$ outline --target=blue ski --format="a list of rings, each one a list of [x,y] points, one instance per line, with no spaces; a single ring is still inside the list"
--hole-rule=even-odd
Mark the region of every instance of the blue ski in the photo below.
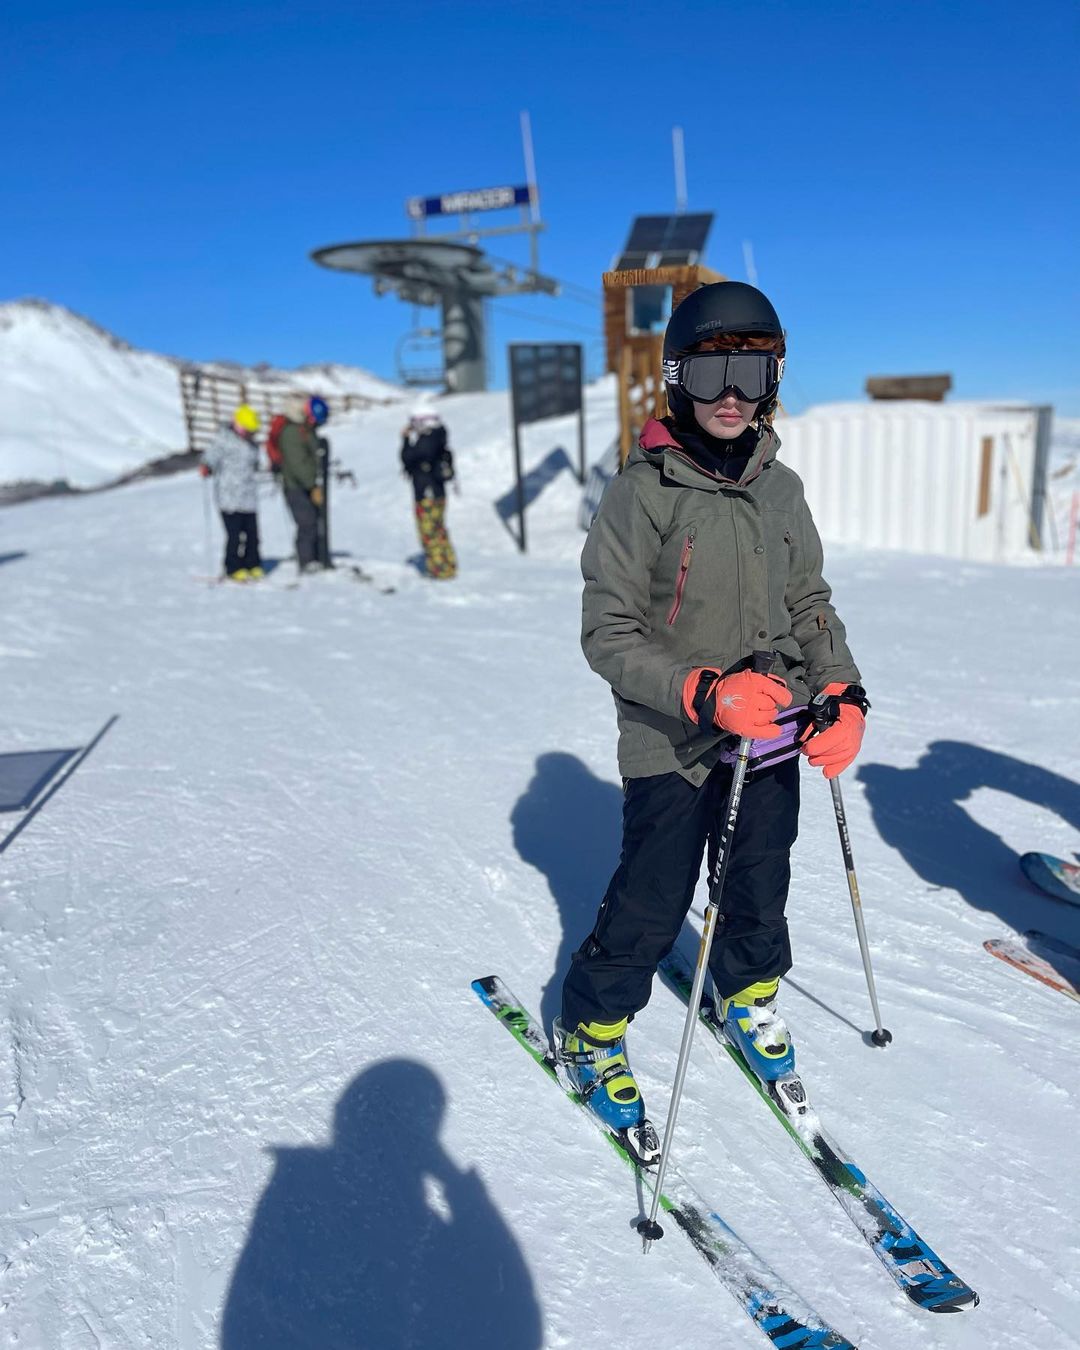
[[[826,1133],[810,1104],[800,1079],[791,1074],[769,1090],[754,1073],[711,1016],[711,1005],[704,1003],[699,1018],[730,1056],[799,1146],[901,1290],[919,1307],[934,1312],[951,1312],[977,1306],[979,1295],[953,1272]],[[687,1004],[694,974],[682,954],[674,950],[661,964],[660,973],[666,984]]]
[[[660,1199],[661,1210],[682,1230],[712,1271],[774,1346],[784,1350],[858,1350],[853,1343],[831,1328],[759,1258],[697,1194],[673,1166],[668,1165],[667,1190]],[[497,976],[473,980],[472,989],[557,1086],[597,1127],[647,1187],[653,1179],[651,1171],[638,1165],[617,1137],[608,1132],[574,1092],[567,1089],[558,1078],[548,1042],[541,1027]]]
[[[1044,893],[1069,904],[1080,906],[1080,865],[1044,853],[1030,852],[1020,856],[1019,864],[1027,879]]]

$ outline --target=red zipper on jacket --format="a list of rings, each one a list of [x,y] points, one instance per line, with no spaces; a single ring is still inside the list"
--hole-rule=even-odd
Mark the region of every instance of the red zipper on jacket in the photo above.
[[[687,534],[681,554],[679,575],[677,581],[674,602],[668,616],[667,621],[668,626],[673,625],[680,611],[686,579],[690,564],[694,547],[695,533],[692,531]]]

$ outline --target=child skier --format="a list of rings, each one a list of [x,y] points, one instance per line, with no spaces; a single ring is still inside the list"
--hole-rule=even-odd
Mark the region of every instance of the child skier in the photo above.
[[[779,442],[772,425],[785,354],[785,334],[770,300],[749,284],[722,282],[700,288],[678,305],[666,329],[663,356],[670,417],[648,421],[623,471],[608,487],[585,545],[582,645],[589,663],[612,687],[620,731],[618,754],[624,789],[622,852],[591,933],[572,958],[554,1031],[556,1056],[593,1111],[645,1163],[657,1162],[659,1146],[625,1053],[626,1023],[647,1004],[658,964],[673,946],[690,906],[707,842],[713,853],[732,778],[737,738],[756,740],[733,840],[709,971],[718,1019],[751,1068],[766,1081],[793,1070],[795,1053],[775,1003],[780,979],[792,966],[785,910],[799,805],[799,749],[830,778],[842,772],[857,755],[864,729],[865,696],[821,570],[822,550],[798,477],[776,459]],[[822,690],[839,696],[839,718],[810,740],[805,705]],[[773,653],[771,674],[752,672],[752,652]]]
[[[214,495],[226,532],[224,571],[229,580],[240,582],[260,579],[264,576],[258,540],[256,474],[259,463],[259,451],[254,439],[260,425],[259,415],[249,404],[242,404],[235,411],[231,424],[222,426],[217,435],[203,453],[200,474],[214,479]]]

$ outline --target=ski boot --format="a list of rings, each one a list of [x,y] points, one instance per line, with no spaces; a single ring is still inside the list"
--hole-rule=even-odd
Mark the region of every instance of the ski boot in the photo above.
[[[803,1084],[795,1070],[795,1055],[789,1032],[775,1005],[779,979],[757,982],[729,998],[715,999],[709,1013],[721,1029],[725,1037],[760,1083],[763,1091],[789,1118],[808,1128],[813,1125],[815,1118]]]
[[[236,582],[245,583],[249,580],[250,574],[249,570],[245,568],[239,568],[227,574],[229,580]]]
[[[249,579],[254,580],[260,580],[264,578],[266,574],[264,569],[260,566],[255,566],[249,569]]]
[[[561,1079],[572,1088],[603,1125],[642,1167],[652,1167],[658,1163],[661,1149],[657,1132],[645,1115],[643,1100],[627,1060],[623,1039],[628,1024],[625,1018],[610,1024],[595,1022],[580,1024],[575,1034],[566,1033],[560,1018],[554,1023],[554,1051],[557,1070]]]
[[[720,1017],[726,1037],[740,1052],[743,1058],[759,1079],[768,1083],[794,1071],[795,1057],[788,1030],[776,1008],[779,979],[775,979],[754,983],[736,994],[720,1001]]]

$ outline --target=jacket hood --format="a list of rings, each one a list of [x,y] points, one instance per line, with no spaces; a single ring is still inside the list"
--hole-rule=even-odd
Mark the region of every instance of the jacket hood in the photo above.
[[[715,491],[722,485],[747,486],[775,459],[780,446],[780,440],[771,427],[764,426],[759,433],[757,445],[738,481],[724,478],[702,467],[680,443],[671,420],[650,418],[643,427],[638,445],[630,453],[627,465],[643,462],[662,468],[665,475],[684,486],[692,486]]]

